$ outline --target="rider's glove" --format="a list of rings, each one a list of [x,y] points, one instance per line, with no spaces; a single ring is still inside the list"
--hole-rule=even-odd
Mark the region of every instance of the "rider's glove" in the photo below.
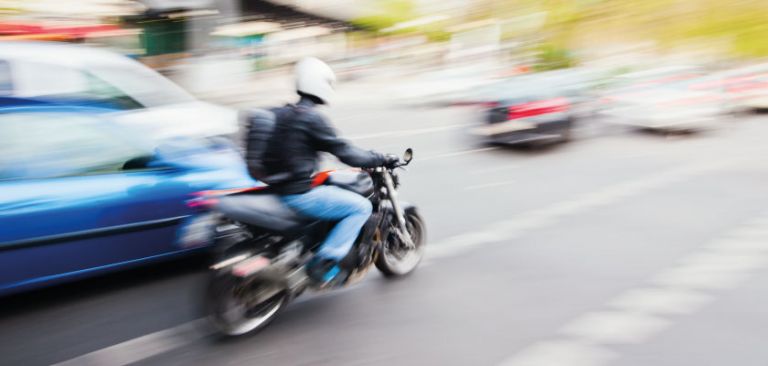
[[[400,162],[400,160],[399,156],[392,154],[386,154],[384,157],[384,166],[389,167],[394,167],[396,164]]]

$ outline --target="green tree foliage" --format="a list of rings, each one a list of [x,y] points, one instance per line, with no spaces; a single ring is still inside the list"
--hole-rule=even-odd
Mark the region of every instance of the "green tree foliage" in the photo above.
[[[567,49],[551,44],[546,43],[538,46],[536,50],[538,55],[536,64],[534,67],[536,71],[544,71],[572,67],[576,65],[576,61],[572,54]]]
[[[658,41],[662,45],[669,47],[684,45],[692,41],[704,44],[709,41],[725,41],[729,46],[732,55],[750,57],[768,55],[768,1],[762,0],[544,0],[541,5],[548,15],[547,23],[545,29],[548,41],[564,46],[572,45],[576,39],[589,37],[592,42],[600,42],[608,39],[615,40],[624,38],[630,40],[646,39]]]
[[[398,23],[413,19],[417,17],[413,1],[409,0],[383,0],[378,3],[378,9],[374,13],[351,20],[352,24],[366,30],[377,31],[390,27]]]

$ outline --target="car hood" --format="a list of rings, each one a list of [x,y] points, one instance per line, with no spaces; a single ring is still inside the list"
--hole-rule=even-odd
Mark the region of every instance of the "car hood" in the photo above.
[[[178,137],[200,137],[223,136],[234,136],[238,130],[237,110],[200,101],[193,102],[183,103],[126,111],[115,112],[113,116],[116,122],[137,129],[154,139],[161,140]]]

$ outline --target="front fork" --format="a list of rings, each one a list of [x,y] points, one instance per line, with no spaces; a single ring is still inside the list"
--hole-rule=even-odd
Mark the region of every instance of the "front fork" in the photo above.
[[[388,170],[382,168],[382,174],[385,186],[386,186],[388,197],[393,207],[398,224],[398,229],[396,233],[406,246],[409,249],[414,249],[415,245],[408,231],[404,212],[401,207],[397,198],[398,193],[395,188],[392,177]]]

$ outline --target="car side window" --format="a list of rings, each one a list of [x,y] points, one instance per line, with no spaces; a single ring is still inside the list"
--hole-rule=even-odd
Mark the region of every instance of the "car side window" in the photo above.
[[[18,96],[48,99],[59,101],[92,102],[109,107],[125,110],[143,108],[144,106],[112,84],[88,71],[60,65],[26,61],[14,63],[13,74],[15,85],[14,94]]]
[[[133,142],[127,136],[108,122],[93,116],[68,113],[52,113],[25,112],[10,114],[0,114],[0,180],[15,179],[33,179],[113,173],[146,166],[137,163],[150,157],[152,150]]]
[[[139,109],[144,107],[132,97],[126,94],[121,90],[89,72],[86,72],[85,75],[88,85],[86,93],[87,98],[105,100],[114,107],[124,110]]]

